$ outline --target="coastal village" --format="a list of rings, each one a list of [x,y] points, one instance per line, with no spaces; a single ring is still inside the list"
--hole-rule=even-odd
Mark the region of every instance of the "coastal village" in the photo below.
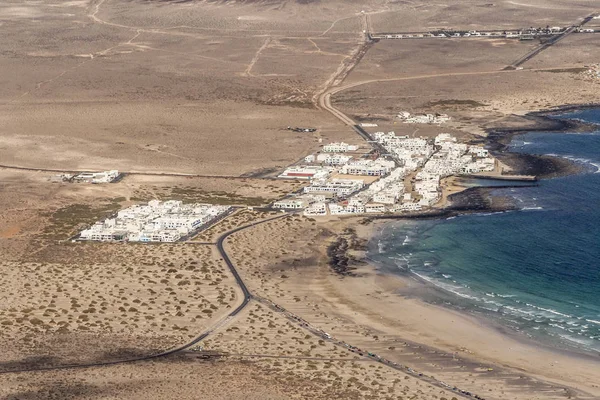
[[[0,24],[3,30],[2,136],[0,140],[0,220],[2,357],[0,399],[82,398],[232,400],[294,399],[417,400],[600,400],[600,266],[598,188],[600,109],[600,1],[541,0],[485,2],[257,0],[249,1],[48,0],[0,2]]]
[[[484,147],[460,143],[451,134],[443,133],[432,139],[399,136],[394,132],[375,132],[373,150],[365,153],[359,147],[343,143],[331,143],[323,146],[321,153],[308,155],[302,165],[295,165],[285,170],[279,177],[287,179],[303,179],[310,183],[299,193],[273,203],[273,208],[288,210],[302,209],[305,216],[342,215],[346,214],[415,212],[434,206],[442,200],[442,180],[452,175],[470,175],[497,170],[497,162]],[[429,114],[422,117],[421,123],[439,123],[435,119],[441,117]],[[401,115],[406,122],[411,118],[409,113]]]
[[[287,168],[278,175],[278,179],[306,181],[301,189],[271,204],[269,208],[286,212],[301,212],[306,216],[337,216],[363,214],[371,215],[422,212],[436,206],[443,206],[443,180],[449,176],[466,175],[488,176],[497,173],[500,164],[484,147],[462,143],[449,133],[441,133],[433,138],[398,135],[393,131],[386,132],[380,131],[368,135],[372,139],[362,145],[334,142],[322,145],[318,152],[306,156],[299,162]],[[230,213],[232,207],[198,203],[186,204],[174,199],[165,201],[153,200],[144,205],[138,204],[120,211],[115,215],[81,231],[75,240],[87,241],[174,242],[189,238]],[[65,174],[52,177],[52,181],[67,182],[110,183],[123,176],[117,170],[94,173]],[[397,116],[397,120],[405,124],[442,125],[451,119],[447,114],[413,114],[402,111]],[[372,129],[377,124],[364,124]]]
[[[285,169],[278,178],[301,180],[308,182],[300,191],[273,203],[271,208],[286,211],[300,211],[306,216],[314,216],[418,212],[433,207],[442,200],[442,179],[454,175],[469,175],[492,172],[497,169],[497,162],[484,147],[459,143],[458,139],[447,133],[438,134],[434,139],[419,137],[398,136],[394,131],[373,133],[372,149],[341,142],[330,143],[321,147],[319,153],[307,155],[302,162]],[[201,231],[225,216],[232,210],[229,206],[194,203],[186,204],[178,200],[152,200],[145,204],[138,204],[122,210],[112,217],[96,223],[80,232],[76,240],[87,241],[174,242],[183,240]],[[111,182],[121,175],[116,170],[99,173],[84,173],[77,175],[60,176],[62,182],[80,182],[103,183]],[[414,118],[421,123],[441,123],[437,119],[448,120],[447,116],[427,114],[412,117],[406,113],[398,116],[407,124]]]

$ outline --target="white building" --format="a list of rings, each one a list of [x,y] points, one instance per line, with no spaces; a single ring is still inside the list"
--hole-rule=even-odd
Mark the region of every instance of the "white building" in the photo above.
[[[369,204],[365,205],[365,212],[368,213],[384,213],[386,210],[384,205],[382,204]]]
[[[304,210],[303,214],[306,216],[322,216],[327,215],[327,206],[325,202],[318,202],[313,204],[312,204]]]
[[[326,178],[331,172],[331,169],[325,167],[317,166],[294,166],[286,169],[283,173],[278,176],[279,178],[290,179],[299,179],[303,180],[320,179]]]
[[[338,153],[343,153],[351,151],[355,151],[358,150],[359,146],[354,145],[350,145],[346,143],[342,142],[336,143],[338,142],[334,143],[331,143],[324,146],[322,150],[325,152]]]
[[[343,165],[349,162],[353,157],[342,154],[336,153],[328,153],[326,154],[319,154],[316,158],[317,161],[327,165],[331,165],[334,166],[339,165]]]
[[[119,177],[119,172],[116,170],[109,170],[111,171],[95,172],[91,172],[81,173],[73,177],[74,182],[85,182],[97,184],[105,183],[109,183],[115,180]]]
[[[373,202],[378,203],[392,205],[398,202],[398,196],[397,194],[386,191],[382,191],[377,193],[373,196]]]
[[[331,215],[339,215],[348,214],[349,212],[346,208],[340,205],[333,203],[329,203],[331,204],[328,204],[329,211]]]
[[[311,155],[313,154],[306,156],[304,159],[305,162],[308,163],[314,163],[315,161],[315,155]]]
[[[333,179],[330,181],[322,180],[313,182],[311,185],[304,188],[304,193],[316,194],[325,193],[334,194],[341,197],[346,196],[360,189],[364,186],[364,180],[337,179]]]
[[[325,202],[326,199],[325,196],[319,195],[302,195],[294,197],[277,201],[273,204],[273,208],[280,209],[300,209],[305,208],[310,205],[314,203],[321,202]]]
[[[343,166],[340,171],[341,173],[351,175],[379,176],[384,175],[388,173],[393,169],[395,165],[394,161],[383,159],[385,158],[380,158],[376,160],[359,160],[351,162]]]
[[[407,112],[402,112],[398,114],[398,118],[405,123],[414,124],[441,124],[446,122],[450,120],[450,117],[446,114],[428,114],[412,115]]]
[[[289,198],[291,199],[286,199],[277,201],[273,204],[273,208],[280,209],[301,209],[307,207],[309,204],[306,200],[298,198]]]
[[[470,146],[469,148],[469,152],[477,157],[481,157],[482,158],[487,157],[489,156],[489,152],[488,150],[478,146]]]
[[[88,229],[82,231],[79,236],[79,240],[120,241],[139,241],[148,242],[153,241],[172,242],[199,229],[202,225],[208,223],[229,210],[229,206],[222,206],[206,204],[186,204],[173,200],[162,202],[154,200],[145,205],[135,205],[124,210],[119,211],[115,217],[107,219],[102,222],[98,222]]]

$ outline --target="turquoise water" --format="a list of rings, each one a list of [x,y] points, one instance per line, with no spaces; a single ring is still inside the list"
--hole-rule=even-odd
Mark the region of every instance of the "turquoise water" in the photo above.
[[[600,353],[600,132],[571,134],[534,132],[515,137],[511,145],[512,151],[536,154],[554,154],[572,159],[584,166],[584,172],[577,175],[541,181],[538,187],[520,187],[494,190],[495,194],[512,197],[521,210],[502,213],[467,215],[439,221],[403,221],[391,223],[371,242],[369,257],[395,271],[409,271],[438,286],[451,295],[439,300],[468,311],[485,315],[528,336],[550,341],[560,346]],[[600,110],[588,110],[572,114],[567,117],[600,123]]]

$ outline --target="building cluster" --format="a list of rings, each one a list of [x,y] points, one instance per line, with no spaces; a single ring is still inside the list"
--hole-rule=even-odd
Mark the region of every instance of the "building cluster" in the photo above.
[[[435,152],[427,160],[415,177],[414,190],[420,198],[419,203],[423,206],[429,206],[439,201],[441,194],[441,179],[448,176],[462,174],[472,174],[487,171],[487,172],[495,170],[495,160],[490,158],[487,150],[478,146],[470,146],[457,142],[455,138],[448,134],[439,134],[434,141]]]
[[[363,179],[350,179],[335,178],[331,179],[313,180],[309,186],[304,187],[303,192],[309,194],[322,194],[327,197],[334,198],[343,198],[363,188],[365,184]]]
[[[301,194],[303,195],[293,196],[289,198],[283,199],[275,202],[272,207],[276,209],[290,210],[299,209],[304,209],[311,205],[315,203],[320,203],[325,202],[326,196],[322,195],[310,194]]]
[[[426,114],[412,115],[408,112],[404,111],[398,114],[397,118],[405,123],[414,124],[441,124],[446,122],[450,120],[449,116],[445,114]]]
[[[344,153],[329,153],[309,156],[304,160],[308,163],[321,163],[320,167],[339,174],[333,178],[327,177],[309,178],[310,184],[303,188],[303,194],[276,202],[272,207],[282,209],[303,209],[304,214],[310,216],[417,211],[435,205],[441,198],[442,193],[441,184],[443,178],[453,175],[476,173],[495,170],[495,161],[485,148],[459,143],[456,138],[449,134],[440,134],[435,139],[415,138],[397,135],[393,132],[377,132],[372,135],[374,140],[389,153],[390,159],[382,158],[353,158]],[[309,170],[312,166],[293,167],[293,171],[302,168]],[[370,183],[364,183],[367,177]]]
[[[352,175],[375,176],[382,176],[388,174],[395,166],[395,162],[384,158],[378,158],[376,159],[362,159],[348,162],[343,165],[340,170],[341,174]]]
[[[308,180],[327,178],[334,168],[329,167],[319,166],[315,165],[315,166],[300,165],[298,166],[293,166],[288,168],[282,173],[277,177],[285,179],[293,179]]]
[[[109,170],[111,171],[95,172],[86,172],[72,175],[74,174],[63,173],[52,176],[50,179],[51,182],[66,182],[89,183],[95,184],[110,183],[118,180],[121,175],[118,170]]]
[[[311,133],[309,132],[314,132],[318,129],[314,128],[298,127],[294,127],[288,126],[287,129],[288,130],[295,132],[306,132]]]
[[[152,200],[146,205],[136,205],[120,211],[115,216],[95,224],[88,229],[82,231],[79,236],[79,240],[106,241],[160,242],[174,242],[199,230],[226,213],[231,207],[207,204],[184,204],[180,201],[171,200],[162,202],[157,200]]]
[[[296,165],[289,167],[281,173],[278,177],[284,179],[317,180],[327,179],[333,172],[337,172],[339,168],[349,163],[354,160],[355,156],[347,153],[356,152],[360,147],[356,145],[352,145],[342,142],[337,142],[324,145],[321,153],[308,155],[304,159],[304,165]]]
[[[446,30],[423,32],[386,34],[372,35],[373,38],[382,39],[412,39],[435,38],[516,38],[521,38],[527,36],[550,36],[564,33],[567,28],[561,27],[553,27],[547,26],[544,28],[541,27],[537,28],[532,27],[524,29],[511,31],[501,31],[493,30],[489,31],[465,30]]]

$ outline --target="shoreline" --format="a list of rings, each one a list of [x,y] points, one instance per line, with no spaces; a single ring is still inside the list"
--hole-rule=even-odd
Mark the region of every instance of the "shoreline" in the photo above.
[[[591,368],[600,371],[600,352],[588,350],[520,332],[496,320],[492,316],[459,307],[443,300],[453,298],[454,294],[422,278],[411,271],[393,270],[393,266],[370,258],[367,250],[359,261],[366,263],[364,278],[369,278],[369,270],[380,279],[380,287],[385,288],[399,305],[397,310],[406,310],[406,304],[419,309],[422,314],[420,318],[414,319],[414,329],[434,338],[428,342],[400,331],[399,335],[422,345],[449,352],[461,342],[470,347],[470,341],[465,337],[460,337],[460,331],[454,332],[428,329],[431,323],[422,323],[422,315],[432,315],[441,320],[455,317],[465,321],[465,325],[484,338],[479,344],[479,350],[472,355],[473,359],[523,371],[537,378],[551,382],[558,382],[578,390],[588,391],[590,387],[582,376]],[[499,199],[494,202],[491,192],[499,187],[471,187],[450,195],[451,204],[446,207],[410,215],[382,216],[370,216],[363,219],[365,223],[357,231],[359,238],[367,242],[370,250],[387,220],[441,219],[466,214],[515,211],[519,209]],[[573,106],[535,113],[537,117],[554,125],[554,129],[549,130],[547,125],[537,125],[540,132],[587,132],[599,129],[596,124],[551,117],[562,113],[584,109],[600,109],[600,105],[586,106]],[[495,130],[497,136],[491,138],[490,143],[495,144],[498,153],[511,153],[508,144],[516,135],[537,131],[531,127],[515,127],[503,131]],[[574,174],[584,171],[582,167],[570,160],[552,156],[549,163],[558,167],[549,174],[546,170],[543,179]],[[507,349],[520,348],[517,355],[504,354],[497,346],[499,342],[512,344]],[[558,373],[553,369],[558,365],[567,368],[567,372]],[[597,385],[591,384],[592,392],[599,390]],[[522,359],[521,355],[526,355],[536,361]],[[531,161],[529,157],[521,157],[524,163]],[[537,169],[548,164],[538,162]],[[379,311],[385,318],[386,314],[383,308]],[[360,266],[358,277],[349,279],[361,279]],[[536,186],[519,184],[519,187]],[[438,346],[436,342],[442,342],[444,346]],[[365,286],[373,285],[365,281]]]
[[[573,161],[561,157],[545,155],[540,155],[510,152],[509,145],[516,136],[534,132],[564,133],[571,132],[589,132],[598,129],[598,124],[590,123],[568,118],[561,116],[566,113],[596,109],[600,109],[600,104],[588,104],[584,105],[570,105],[532,112],[517,117],[522,121],[516,121],[513,126],[499,126],[486,129],[488,135],[481,140],[496,158],[513,169],[515,175],[532,175],[540,179],[546,179],[576,174],[582,172],[582,167]],[[531,122],[531,125],[525,125],[525,122]]]
[[[442,312],[452,312],[483,322],[485,326],[501,334],[518,341],[525,345],[541,348],[562,355],[579,358],[590,361],[600,362],[600,351],[587,351],[583,349],[574,347],[560,346],[558,342],[552,343],[548,340],[533,337],[493,320],[490,315],[484,313],[466,309],[450,303],[456,295],[422,277],[413,271],[396,268],[382,261],[375,260],[367,256],[363,259],[367,264],[374,268],[375,272],[385,277],[399,280],[408,286],[415,283],[419,286],[408,289],[399,289],[395,294],[421,302],[426,305],[437,308]],[[378,238],[378,231],[372,238]]]
[[[358,329],[342,332],[332,326],[328,328],[337,337],[344,338],[390,359],[459,386],[476,388],[468,371],[476,372],[479,379],[493,385],[495,394],[490,398],[504,398],[502,388],[526,386],[535,391],[559,390],[579,398],[600,398],[600,387],[594,382],[600,382],[600,358],[596,355],[560,349],[509,330],[502,325],[482,316],[439,303],[431,303],[422,297],[442,290],[412,274],[393,273],[377,261],[359,256],[353,266],[353,276],[334,275],[329,267],[327,283],[323,284],[320,278],[308,279],[311,294],[326,296],[319,302],[323,311],[332,312],[335,320],[354,324]],[[357,219],[356,231],[359,241],[375,237],[385,221],[380,220],[363,226]],[[360,329],[369,333],[366,338],[358,339]],[[340,227],[348,227],[347,222],[341,221]],[[364,253],[364,248],[350,254]]]
[[[462,178],[469,179],[481,178],[476,176],[459,177],[449,177],[451,193],[447,195],[439,208],[407,215],[373,216],[365,219],[370,222],[377,220],[384,224],[384,220],[441,220],[463,215],[519,211],[512,201],[491,193],[498,189],[517,187],[537,187],[537,177],[541,175],[543,180],[582,173],[585,169],[574,161],[558,156],[542,156],[511,152],[509,146],[515,136],[532,132],[551,132],[555,133],[572,132],[589,132],[600,128],[600,125],[566,118],[553,118],[569,112],[591,109],[600,109],[600,104],[578,106],[572,105],[545,111],[539,111],[526,114],[525,117],[535,117],[539,131],[528,127],[514,127],[510,129],[499,129],[491,130],[495,135],[487,142],[496,148],[494,156],[502,155],[502,162],[512,155],[523,163],[524,167],[516,171],[513,175],[524,175],[523,171],[531,172],[531,158],[536,157],[533,168],[542,169],[541,174],[534,174],[536,180],[528,184],[515,180],[518,184],[511,185],[508,177],[506,185],[465,187],[456,181]],[[426,289],[435,291],[437,302],[444,303],[443,298],[455,298],[454,294],[421,277],[412,271],[393,270],[391,266],[368,257],[372,241],[376,240],[381,231],[374,233],[375,227],[367,239],[367,252],[365,252],[365,261],[373,266],[378,272],[401,279],[414,279]],[[497,330],[526,339],[512,328],[493,321],[483,313],[479,316],[473,311],[463,310],[457,305],[451,305],[446,301],[447,305],[433,303],[422,298],[424,302],[482,319],[493,325]],[[531,337],[527,340],[554,350],[583,356],[596,357],[600,355],[599,351],[581,349],[575,346],[571,348],[540,338]],[[552,170],[543,169],[544,162],[538,162],[541,158],[551,160]],[[547,124],[554,125],[549,131]],[[485,180],[490,178],[480,177]]]

